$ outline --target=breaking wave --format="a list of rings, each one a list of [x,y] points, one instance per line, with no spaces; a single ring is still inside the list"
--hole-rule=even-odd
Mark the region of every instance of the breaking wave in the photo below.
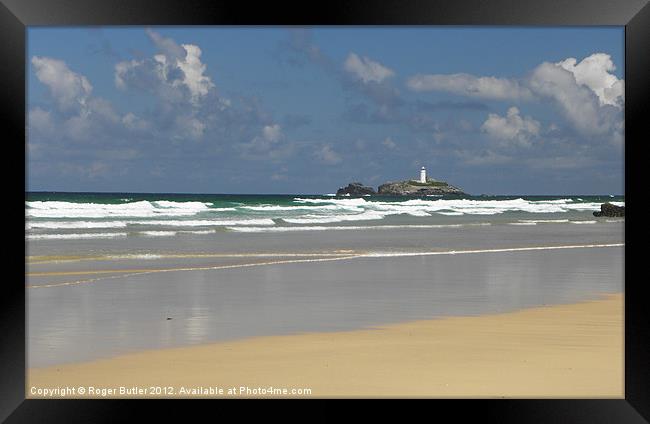
[[[219,234],[221,229],[231,232],[282,232],[368,229],[452,227],[460,222],[462,226],[475,219],[518,226],[529,226],[555,224],[591,224],[613,222],[609,220],[595,220],[591,212],[599,210],[604,198],[596,196],[542,198],[505,196],[456,198],[429,196],[422,198],[343,197],[330,195],[312,196],[246,196],[206,195],[186,196],[172,195],[156,198],[151,195],[59,195],[55,194],[42,197],[36,196],[25,202],[26,236],[30,240],[53,239],[115,238],[127,236],[163,237],[184,234]],[[613,205],[624,206],[625,201],[612,201]]]

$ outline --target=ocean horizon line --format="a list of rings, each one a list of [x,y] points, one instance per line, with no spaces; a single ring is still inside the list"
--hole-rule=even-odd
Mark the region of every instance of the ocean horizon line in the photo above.
[[[216,193],[194,192],[164,192],[154,191],[150,192],[134,191],[69,191],[47,190],[25,190],[26,195],[33,194],[94,194],[119,195],[123,194],[134,195],[201,195],[211,196],[215,195],[220,196],[329,196],[336,195],[333,193]],[[502,196],[513,197],[517,196],[532,197],[557,197],[561,196],[574,197],[580,196],[593,197],[605,197],[609,196],[620,197],[624,197],[626,194],[602,193],[594,193],[590,194],[584,193],[536,194],[512,193],[487,194],[489,193],[473,194],[467,193],[463,195],[453,195],[451,196],[470,197],[493,197]],[[376,194],[365,197],[425,197],[423,196],[410,196],[384,195]],[[341,195],[337,197],[358,197],[356,196],[349,196]]]

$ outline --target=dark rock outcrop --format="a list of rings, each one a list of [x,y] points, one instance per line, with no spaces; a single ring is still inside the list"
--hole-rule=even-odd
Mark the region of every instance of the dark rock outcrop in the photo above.
[[[601,210],[599,211],[593,212],[593,215],[597,217],[625,217],[625,206],[617,206],[608,202],[601,205]]]
[[[372,195],[376,194],[375,190],[371,187],[365,186],[359,182],[351,182],[348,186],[339,188],[336,194],[339,196],[346,195],[353,196],[357,196]]]
[[[462,190],[456,187],[452,186],[445,182],[428,179],[426,183],[424,183],[412,180],[407,180],[396,182],[391,182],[380,185],[378,189],[378,195],[399,196],[414,196],[437,195],[442,195],[455,194],[460,195],[465,194]]]

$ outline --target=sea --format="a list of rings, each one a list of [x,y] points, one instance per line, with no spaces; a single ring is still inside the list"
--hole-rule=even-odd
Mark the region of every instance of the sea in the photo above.
[[[541,305],[573,303],[624,291],[624,218],[593,217],[603,202],[625,205],[624,196],[510,196],[350,197],[330,195],[254,195],[131,193],[60,193],[26,192],[25,215],[28,358],[29,368],[85,361],[137,351],[182,346],[253,337],[319,331],[342,331],[420,319],[504,312]]]
[[[25,205],[26,223],[26,240],[54,240],[175,237],[194,234],[203,235],[226,232],[235,233],[274,233],[316,231],[338,231],[434,228],[498,224],[513,225],[535,225],[556,223],[597,224],[608,220],[594,217],[593,212],[599,210],[602,203],[609,202],[621,206],[625,204],[624,196],[607,195],[535,196],[518,195],[506,196],[457,196],[392,197],[370,196],[358,198],[332,195],[245,195],[211,194],[27,192]]]

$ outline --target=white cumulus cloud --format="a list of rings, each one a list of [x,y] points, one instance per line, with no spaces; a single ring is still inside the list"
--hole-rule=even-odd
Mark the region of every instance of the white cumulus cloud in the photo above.
[[[510,144],[514,143],[524,147],[531,146],[531,139],[539,135],[541,126],[539,122],[530,117],[521,117],[519,109],[515,107],[508,108],[506,116],[501,116],[497,114],[489,114],[487,119],[480,128],[491,137],[496,140]]]
[[[33,135],[38,134],[47,135],[51,138],[55,136],[77,141],[95,141],[103,137],[114,137],[119,134],[118,140],[128,131],[151,131],[152,124],[130,112],[123,114],[115,110],[111,102],[103,98],[92,95],[92,85],[85,76],[71,70],[63,60],[34,56],[32,62],[37,79],[49,88],[53,99],[60,113],[56,113],[52,110],[45,110],[38,108],[32,109],[29,114],[29,128]],[[194,138],[200,138],[206,126],[196,120],[192,122],[182,122],[182,129],[188,133]],[[118,86],[124,81],[117,79]]]
[[[132,130],[138,130],[142,131],[151,129],[151,124],[148,122],[140,118],[136,115],[130,112],[129,112],[123,116],[121,120],[125,127]]]
[[[186,138],[188,137],[192,139],[197,140],[202,138],[206,128],[205,124],[195,117],[181,115],[176,117],[176,128],[181,131],[177,136],[177,138]]]
[[[280,125],[276,124],[272,125],[268,125],[263,127],[263,137],[268,141],[273,142],[277,142],[281,137],[282,133]]]
[[[209,77],[205,75],[206,65],[201,62],[200,57],[202,53],[200,48],[198,46],[190,44],[183,44],[182,46],[186,52],[185,58],[182,60],[178,60],[177,65],[184,73],[184,77],[183,82],[188,88],[194,101],[198,100],[200,97],[205,96],[214,85]]]
[[[70,70],[66,63],[60,60],[47,57],[33,56],[31,62],[34,68],[36,76],[40,82],[44,84],[49,88],[50,92],[60,107],[64,110],[68,110],[84,106],[87,99],[91,94],[93,87],[85,76],[81,75]]]
[[[551,101],[561,110],[569,123],[580,132],[587,135],[604,135],[608,134],[617,139],[622,138],[623,126],[622,108],[624,101],[624,81],[610,73],[616,69],[609,54],[595,53],[578,62],[574,57],[555,63],[543,62],[523,78],[499,78],[491,76],[476,76],[468,74],[418,74],[408,79],[407,86],[413,91],[443,91],[465,96],[496,100],[527,101]]]
[[[319,160],[327,164],[332,165],[340,163],[342,160],[341,156],[333,149],[331,144],[325,144],[314,152],[314,156]]]
[[[426,75],[418,74],[408,79],[407,84],[408,88],[414,91],[444,91],[467,96],[499,100],[528,99],[532,97],[532,92],[518,81],[505,78],[487,77],[479,77],[472,75],[463,73],[446,75],[438,74]]]
[[[598,97],[601,105],[610,105],[621,107],[624,100],[624,80],[618,78],[609,72],[616,70],[615,66],[610,55],[603,53],[595,53],[585,58],[577,64],[576,58],[569,58],[556,64],[574,75],[577,83],[588,86]]]
[[[201,60],[202,51],[198,46],[191,44],[178,45],[172,40],[161,36],[156,32],[150,30],[146,32],[161,52],[148,59],[124,61],[115,64],[115,85],[121,89],[136,87],[153,93],[170,101],[180,101],[187,97],[195,106],[215,85],[209,76],[205,75],[206,66]],[[186,89],[187,96],[183,94],[182,89]]]
[[[54,124],[52,118],[51,113],[39,107],[35,107],[29,111],[28,117],[28,121],[29,129],[38,132],[42,134],[51,136],[54,130]]]
[[[537,67],[529,77],[528,83],[538,96],[553,100],[559,107],[568,120],[576,129],[585,134],[603,134],[616,129],[617,122],[623,118],[612,111],[613,107],[602,107],[595,93],[588,87],[577,83],[572,73],[554,64],[546,62]]]
[[[386,79],[394,75],[394,71],[378,62],[372,60],[367,57],[360,57],[354,53],[350,53],[344,63],[344,69],[354,75],[365,83],[372,82],[380,83]]]
[[[261,135],[254,136],[249,142],[241,143],[237,146],[245,159],[266,159],[270,158],[275,159],[287,156],[291,154],[293,150],[293,146],[282,142],[283,138],[282,129],[279,124],[266,125],[262,128]]]

